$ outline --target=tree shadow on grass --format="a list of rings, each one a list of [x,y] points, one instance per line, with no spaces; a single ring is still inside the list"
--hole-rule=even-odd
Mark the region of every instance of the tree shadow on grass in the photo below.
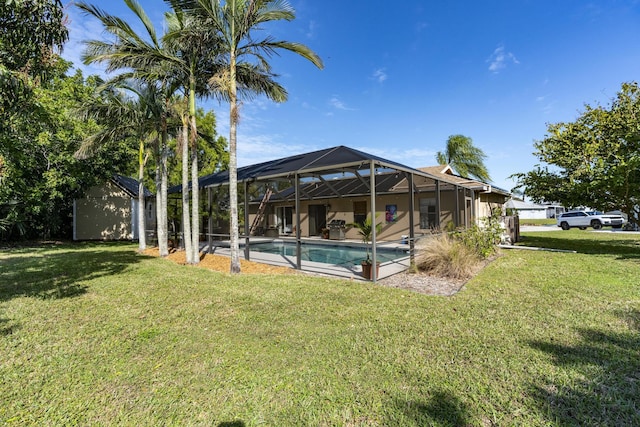
[[[595,234],[584,231],[581,235],[572,234],[571,239],[564,236],[562,231],[557,232],[545,232],[544,235],[530,235],[522,236],[522,240],[518,244],[522,246],[537,247],[574,251],[585,254],[610,255],[615,255],[619,259],[640,260],[640,238],[624,236],[623,232],[611,234],[612,239],[606,239],[598,238]]]
[[[472,418],[464,403],[457,397],[449,392],[439,390],[432,393],[431,399],[427,401],[410,401],[397,398],[393,400],[393,411],[387,418],[385,425],[423,426],[427,425],[448,426],[463,426],[472,425]]]
[[[9,319],[1,318],[0,319],[0,336],[6,336],[10,335],[14,332],[17,327],[17,325],[13,324],[11,324]]]
[[[578,330],[583,341],[573,346],[562,345],[551,342],[534,341],[530,343],[531,347],[553,355],[557,366],[570,371],[576,380],[569,383],[553,384],[552,379],[544,386],[537,384],[532,385],[532,393],[538,399],[543,413],[550,421],[559,425],[610,425],[623,426],[640,425],[640,310],[636,310],[629,312],[621,312],[617,314],[628,323],[631,331],[622,333],[608,333],[598,330],[586,329]]]
[[[116,243],[84,243],[72,245],[68,244],[55,247],[45,247],[12,249],[8,251],[9,256],[0,260],[0,302],[10,300],[17,297],[33,297],[45,299],[54,299],[74,297],[86,293],[86,286],[80,282],[96,278],[118,274],[146,257],[138,255],[134,250],[126,250],[132,246]]]

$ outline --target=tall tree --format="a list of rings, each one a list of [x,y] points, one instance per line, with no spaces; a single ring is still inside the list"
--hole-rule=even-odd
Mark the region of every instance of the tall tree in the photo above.
[[[81,140],[98,129],[94,120],[80,120],[72,113],[90,97],[98,83],[94,77],[85,79],[78,70],[72,77],[65,75],[70,64],[59,59],[55,75],[51,72],[51,79],[41,86],[33,88],[32,103],[38,107],[29,112],[13,115],[11,122],[11,138],[4,139],[4,135],[0,135],[0,156],[4,156],[3,177],[0,187],[0,217],[5,217],[6,238],[18,238],[16,231],[23,230],[25,238],[71,238],[72,211],[73,199],[81,196],[84,190],[109,176],[115,171],[121,173],[130,172],[124,159],[132,154],[120,141],[98,150],[93,158],[85,162],[78,161],[73,155]]]
[[[13,158],[7,151],[9,146],[15,146],[19,142],[28,145],[20,148],[28,152],[33,141],[25,137],[31,129],[18,123],[32,123],[43,109],[36,101],[35,91],[42,83],[47,84],[58,77],[59,65],[59,58],[56,52],[61,50],[68,36],[62,4],[60,0],[32,0],[10,1],[0,1],[0,182],[4,187],[2,193],[9,194],[8,186],[16,183],[12,178],[16,178],[16,174],[9,175],[10,171],[17,171]],[[3,230],[9,231],[17,227],[24,235],[34,231],[33,224],[18,219],[23,213],[20,208],[26,206],[12,199],[9,206],[0,194],[0,220]]]
[[[61,0],[32,0],[10,1],[0,1],[0,132],[5,132],[4,126],[5,114],[23,113],[25,109],[24,102],[28,101],[33,86],[39,81],[47,81],[49,72],[55,73],[57,59],[56,50],[61,50],[64,43],[68,38],[68,31],[65,25],[65,18]]]
[[[208,95],[206,85],[213,67],[212,62],[217,59],[220,44],[216,34],[212,35],[197,17],[177,9],[172,13],[165,14],[169,29],[164,37],[165,45],[170,46],[174,54],[175,60],[171,62],[175,76],[181,83],[188,106],[187,113],[187,122],[182,124],[188,132],[182,137],[183,201],[183,223],[185,236],[190,228],[191,237],[184,236],[187,263],[195,264],[199,263],[199,253],[200,219],[198,178],[199,174],[198,150],[198,130],[196,117],[197,109],[197,97]],[[190,147],[191,179],[191,219],[188,218],[188,206],[184,205],[188,200],[188,165],[189,149]]]
[[[137,0],[124,0],[126,4],[144,28],[144,34],[140,35],[124,20],[106,13],[95,6],[85,3],[78,3],[77,6],[86,13],[100,20],[104,28],[114,38],[108,41],[92,40],[87,42],[83,57],[84,63],[104,63],[108,72],[122,72],[114,78],[114,84],[122,80],[135,78],[147,82],[148,87],[155,87],[157,91],[156,97],[158,102],[146,104],[150,112],[157,121],[157,133],[154,145],[157,159],[156,188],[157,226],[158,244],[161,257],[168,255],[167,206],[167,181],[168,133],[169,100],[175,88],[170,65],[176,61],[163,46],[151,21]]]
[[[538,202],[546,201],[560,203],[568,207],[587,206],[603,210],[620,209],[637,222],[640,218],[640,120],[640,87],[636,82],[624,83],[609,106],[585,106],[585,110],[574,122],[549,124],[545,138],[535,143],[536,155],[543,164],[528,172],[514,175],[518,182],[518,187],[523,188],[531,199]]]
[[[94,150],[119,140],[128,141],[133,141],[137,147],[138,167],[138,209],[139,251],[146,250],[145,200],[144,191],[145,166],[148,159],[148,147],[159,138],[161,132],[158,127],[158,117],[159,111],[163,111],[163,98],[158,96],[158,86],[151,84],[139,84],[135,81],[129,83],[124,81],[111,85],[102,85],[94,96],[78,110],[82,118],[91,118],[97,121],[101,126],[100,130],[86,138],[75,156],[81,159],[85,159],[92,156]]]
[[[319,68],[324,68],[321,59],[305,45],[293,42],[275,40],[270,36],[260,37],[258,32],[265,23],[284,20],[290,21],[295,18],[294,10],[286,0],[229,0],[222,2],[218,0],[169,0],[169,3],[191,13],[197,14],[203,18],[210,27],[212,32],[221,38],[227,66],[216,73],[214,80],[226,94],[230,103],[229,172],[230,198],[230,234],[231,254],[230,273],[240,273],[239,248],[237,174],[237,128],[239,116],[238,105],[238,94],[239,68],[242,63],[251,64],[254,60],[259,69],[270,74],[268,58],[273,54],[281,50],[292,52],[306,58]],[[284,92],[277,93],[270,91],[266,86],[262,89],[274,100],[283,102],[286,97]]]
[[[444,152],[437,152],[436,157],[439,164],[445,165],[449,165],[460,175],[464,177],[474,177],[483,182],[490,182],[491,180],[487,169],[483,162],[486,156],[480,148],[474,146],[471,138],[463,135],[450,135],[447,140],[446,147]]]

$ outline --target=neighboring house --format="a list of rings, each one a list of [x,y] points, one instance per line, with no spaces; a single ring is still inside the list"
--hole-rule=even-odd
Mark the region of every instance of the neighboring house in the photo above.
[[[546,217],[550,219],[552,218],[556,218],[560,215],[566,211],[566,210],[563,206],[552,204],[546,204],[545,202],[544,206],[546,207],[547,211],[547,215]]]
[[[73,213],[73,240],[137,240],[139,235],[138,224],[138,181],[132,178],[116,175],[103,185],[95,186],[88,190],[84,198],[74,200]],[[155,206],[152,193],[145,189],[145,200],[146,226],[147,230],[155,230]]]
[[[506,202],[505,207],[507,209],[512,209],[516,211],[518,215],[522,219],[548,219],[548,206],[544,205],[540,205],[523,201],[511,199]]]
[[[238,170],[238,180],[252,196],[246,199],[245,227],[241,228],[241,234],[274,236],[283,235],[295,235],[298,230],[301,237],[322,236],[335,224],[345,224],[344,231],[332,234],[349,239],[360,239],[358,229],[347,224],[364,221],[375,210],[376,223],[382,223],[382,232],[376,237],[380,240],[397,240],[427,234],[433,230],[451,226],[466,227],[489,215],[493,209],[500,209],[511,193],[485,183],[456,176],[448,166],[415,169],[344,146],[316,151],[244,167]],[[200,178],[199,187],[209,193],[201,199],[210,201],[211,209],[216,209],[216,200],[224,200],[229,173],[224,171]],[[203,232],[228,233],[228,225],[203,221]]]

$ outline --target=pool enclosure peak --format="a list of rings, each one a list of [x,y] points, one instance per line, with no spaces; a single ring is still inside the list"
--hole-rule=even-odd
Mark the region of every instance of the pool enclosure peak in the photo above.
[[[238,168],[238,182],[248,182],[280,179],[313,177],[347,173],[357,174],[364,176],[368,175],[372,164],[380,170],[406,172],[434,179],[438,178],[430,174],[390,160],[341,145],[334,147],[263,162]],[[225,185],[230,181],[228,171],[221,171],[199,178],[198,188]],[[169,192],[181,192],[180,185],[172,188]]]

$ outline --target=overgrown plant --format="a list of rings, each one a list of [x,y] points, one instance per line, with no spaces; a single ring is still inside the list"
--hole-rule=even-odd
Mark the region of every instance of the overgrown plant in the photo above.
[[[418,254],[416,260],[416,266],[418,270],[425,271],[435,275],[460,279],[469,278],[477,268],[478,264],[483,260],[488,258],[496,252],[496,246],[500,241],[503,231],[500,221],[500,209],[494,209],[489,217],[483,219],[480,225],[475,224],[469,228],[443,232],[430,238],[418,248]]]
[[[416,260],[416,266],[419,271],[424,271],[437,276],[458,279],[465,279],[471,277],[477,266],[480,260],[476,252],[466,243],[446,233],[441,233],[428,238],[424,244],[420,246]]]
[[[469,228],[453,232],[453,237],[475,252],[481,259],[485,259],[496,253],[496,246],[499,242],[504,231],[500,222],[501,211],[498,209],[494,209],[491,215],[481,220],[481,225],[474,224]]]

